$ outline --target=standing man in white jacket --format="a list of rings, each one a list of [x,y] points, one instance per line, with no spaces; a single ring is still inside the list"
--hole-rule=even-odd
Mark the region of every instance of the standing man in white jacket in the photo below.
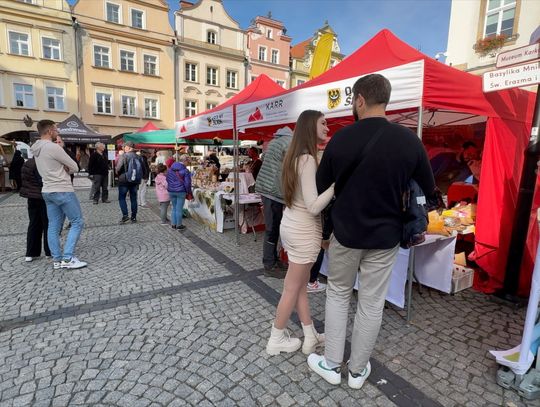
[[[38,171],[42,178],[43,183],[42,194],[47,207],[47,213],[49,221],[48,236],[49,245],[53,259],[53,269],[63,268],[76,269],[84,267],[88,264],[79,260],[74,255],[75,247],[82,231],[84,224],[80,205],[69,176],[78,170],[78,165],[56,142],[58,135],[58,130],[55,123],[50,120],[42,120],[38,122],[37,127],[40,139],[30,148],[35,158]],[[66,216],[70,222],[71,226],[62,252],[59,235]]]

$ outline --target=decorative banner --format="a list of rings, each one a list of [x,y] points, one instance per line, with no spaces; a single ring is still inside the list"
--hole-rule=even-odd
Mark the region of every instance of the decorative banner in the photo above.
[[[329,118],[341,117],[351,115],[352,103],[352,86],[358,78],[365,75],[359,76],[315,86],[301,88],[279,96],[237,106],[237,128],[250,128],[294,123],[301,112],[307,109],[319,110]],[[420,60],[407,64],[376,72],[381,74],[390,80],[392,87],[391,98],[387,110],[391,111],[422,106],[424,61]]]

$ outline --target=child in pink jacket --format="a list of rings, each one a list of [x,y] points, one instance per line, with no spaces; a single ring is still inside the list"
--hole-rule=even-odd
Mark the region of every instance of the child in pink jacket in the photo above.
[[[155,179],[155,191],[158,201],[160,205],[160,209],[161,225],[168,225],[167,213],[170,202],[169,192],[167,191],[168,185],[166,178],[167,167],[162,164],[158,164],[157,169],[158,174]]]

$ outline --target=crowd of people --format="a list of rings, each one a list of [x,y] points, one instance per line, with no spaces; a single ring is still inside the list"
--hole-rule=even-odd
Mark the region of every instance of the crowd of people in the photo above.
[[[331,384],[340,384],[347,327],[349,305],[355,281],[359,281],[358,301],[351,342],[351,355],[348,364],[348,385],[360,389],[372,370],[369,361],[380,329],[384,303],[403,228],[402,211],[402,194],[411,178],[417,182],[428,197],[436,193],[433,174],[427,154],[421,142],[411,130],[387,120],[385,112],[391,93],[390,83],[383,75],[373,74],[361,78],[354,84],[352,98],[354,123],[338,131],[328,143],[322,157],[317,146],[327,141],[328,127],[324,115],[320,111],[306,110],[299,115],[294,131],[286,127],[277,130],[261,161],[257,148],[249,149],[250,162],[246,167],[256,178],[255,191],[261,194],[266,225],[262,261],[266,277],[284,278],[284,287],[271,328],[266,350],[269,355],[302,350],[311,369]],[[27,198],[29,221],[25,261],[39,257],[43,248],[45,255],[51,257],[54,269],[76,269],[88,265],[76,257],[76,246],[84,225],[80,203],[75,193],[70,175],[79,170],[78,164],[65,150],[54,121],[43,120],[38,123],[39,140],[31,147],[34,158],[23,163],[16,181],[22,196]],[[153,156],[155,192],[160,208],[160,223],[181,231],[185,229],[182,220],[185,200],[192,198],[189,155],[183,154],[160,162],[160,157]],[[114,167],[118,179],[119,203],[122,216],[119,224],[137,222],[138,207],[146,207],[146,187],[151,180],[150,157],[146,152],[136,152],[133,142],[125,142]],[[95,151],[88,159],[88,168],[92,183],[90,198],[94,204],[108,203],[108,186],[109,166],[104,145],[97,142]],[[318,333],[311,318],[308,293],[325,290],[326,294],[325,333]],[[292,337],[287,330],[288,321],[295,310],[303,328],[304,340]],[[329,260],[327,287],[318,280],[318,273],[326,250]],[[70,224],[63,248],[59,239],[66,217]],[[208,164],[220,168],[219,160],[214,153],[207,157]],[[278,247],[279,240],[287,254],[287,266],[281,259]],[[315,352],[325,347],[323,355]]]

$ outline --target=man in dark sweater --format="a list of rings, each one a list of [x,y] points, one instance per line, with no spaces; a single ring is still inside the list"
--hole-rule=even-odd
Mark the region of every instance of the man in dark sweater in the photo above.
[[[428,197],[434,193],[435,185],[429,161],[422,143],[412,131],[398,124],[389,123],[385,116],[385,110],[390,98],[391,88],[390,82],[383,75],[373,74],[359,79],[353,86],[353,114],[357,121],[337,132],[327,146],[317,173],[317,186],[320,193],[335,182],[336,199],[331,214],[334,230],[329,249],[329,264],[325,324],[325,356],[313,354],[308,358],[309,367],[333,385],[341,382],[340,366],[343,361],[349,303],[357,275],[359,279],[358,305],[352,334],[348,381],[350,388],[360,389],[372,370],[369,361],[380,329],[385,299],[391,274],[397,255],[403,227],[402,196],[411,177],[417,182]],[[372,138],[377,138],[369,145],[365,155],[363,150]]]
[[[100,194],[103,203],[109,203],[108,196],[108,178],[109,164],[107,154],[105,151],[105,145],[100,142],[95,143],[96,151],[90,156],[88,164],[88,172],[92,179],[92,190],[93,194],[91,198],[94,204],[99,204]]]

